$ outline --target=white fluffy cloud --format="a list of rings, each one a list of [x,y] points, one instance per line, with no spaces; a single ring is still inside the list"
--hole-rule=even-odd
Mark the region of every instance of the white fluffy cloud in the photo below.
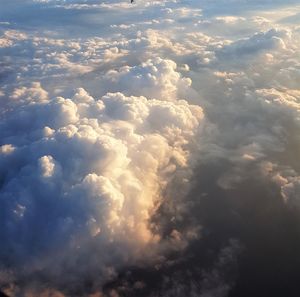
[[[183,94],[188,91],[191,84],[191,80],[187,78],[182,78],[180,74],[176,70],[177,64],[170,60],[164,60],[160,58],[155,58],[157,59],[147,61],[141,65],[132,67],[128,66],[121,67],[119,70],[110,70],[106,75],[107,80],[115,85],[118,90],[131,94],[140,95],[146,95],[152,98],[156,98],[162,100],[168,100],[175,101],[178,97],[179,93]]]
[[[72,262],[78,256],[76,251],[82,249],[85,253],[94,246],[96,250],[90,254],[91,260],[99,254],[106,253],[105,257],[97,260],[98,269],[105,269],[106,265],[112,265],[112,269],[141,254],[146,244],[155,244],[160,237],[151,231],[150,218],[162,200],[162,192],[178,168],[183,168],[187,165],[189,154],[186,145],[195,134],[203,118],[203,113],[201,107],[189,105],[186,101],[177,101],[171,102],[132,96],[128,97],[121,93],[109,93],[97,100],[92,97],[81,87],[71,99],[61,98],[47,99],[47,94],[37,82],[30,87],[13,91],[12,99],[18,101],[5,115],[1,122],[2,138],[0,169],[4,183],[1,193],[1,202],[3,206],[1,213],[2,222],[1,239],[5,244],[2,249],[10,249],[12,259],[20,270],[20,265],[30,257],[33,262],[26,264],[26,273],[33,274],[39,269],[50,270],[49,265],[58,265],[63,254],[69,253],[73,254]],[[53,263],[43,260],[48,252],[60,245],[60,252],[54,250],[56,255]],[[99,281],[105,280],[105,276],[99,275]],[[114,249],[123,246],[123,251]],[[109,249],[114,253],[109,256]]]

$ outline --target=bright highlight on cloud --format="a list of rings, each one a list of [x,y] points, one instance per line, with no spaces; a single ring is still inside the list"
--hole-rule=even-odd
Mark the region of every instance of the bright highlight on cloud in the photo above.
[[[41,0],[11,1],[4,4],[0,1],[0,63],[0,289],[10,296],[21,297],[51,296],[56,297],[196,296],[207,297],[298,296],[296,276],[300,273],[298,260],[300,216],[299,114],[300,110],[300,42],[299,5],[294,1],[167,1],[138,1],[131,5],[128,1]]]

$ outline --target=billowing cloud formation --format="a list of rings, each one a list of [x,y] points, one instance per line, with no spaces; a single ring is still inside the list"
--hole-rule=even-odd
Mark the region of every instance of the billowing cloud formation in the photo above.
[[[48,99],[47,94],[37,82],[28,88],[17,89],[13,92],[12,100],[18,99],[19,104],[11,107],[12,111],[6,111],[1,124],[2,137],[1,156],[2,187],[1,198],[1,236],[3,256],[9,264],[14,266],[15,273],[28,276],[40,270],[51,275],[54,266],[67,266],[55,271],[55,278],[59,279],[66,269],[77,270],[76,263],[85,255],[88,265],[83,264],[79,269],[83,273],[91,273],[92,265],[98,272],[100,281],[108,276],[101,277],[102,270],[114,269],[121,264],[137,257],[142,254],[146,244],[155,244],[159,239],[151,230],[149,221],[156,208],[161,202],[162,191],[177,169],[186,167],[188,159],[187,142],[196,132],[203,117],[202,109],[182,101],[167,102],[141,97],[127,97],[121,93],[109,93],[96,101],[83,89],[78,89],[72,99],[62,98]],[[47,259],[49,253],[53,254],[51,259]],[[10,255],[6,259],[8,250]]]
[[[152,98],[157,98],[163,100],[173,100],[178,98],[178,94],[180,91],[183,95],[189,88],[191,84],[191,80],[187,78],[182,78],[180,74],[176,70],[177,64],[170,60],[163,60],[157,57],[154,61],[150,60],[147,61],[140,66],[131,67],[127,66],[121,67],[119,71],[111,70],[106,74],[107,80],[116,84],[118,89],[128,93],[140,95],[147,94]]]
[[[300,239],[298,234],[300,177],[299,154],[300,70],[299,57],[299,8],[294,1],[167,1],[137,1],[132,6],[128,1],[42,0],[12,0],[0,10],[0,115],[0,288],[12,296],[208,296],[216,297],[255,296],[298,296],[296,276],[300,274],[300,266],[297,261]]]

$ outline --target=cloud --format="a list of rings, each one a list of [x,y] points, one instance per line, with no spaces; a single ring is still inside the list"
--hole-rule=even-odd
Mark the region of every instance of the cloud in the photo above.
[[[11,98],[18,101],[5,115],[1,123],[2,130],[1,163],[2,180],[1,201],[3,207],[1,211],[2,224],[1,235],[3,257],[6,257],[6,250],[10,250],[9,262],[17,281],[25,275],[33,276],[39,271],[43,271],[50,282],[57,282],[67,272],[63,268],[63,262],[67,261],[66,269],[77,270],[75,263],[84,259],[89,254],[86,265],[81,266],[78,272],[78,280],[93,267],[98,271],[98,280],[100,284],[108,277],[103,269],[113,269],[143,253],[146,244],[155,244],[159,237],[152,232],[149,223],[149,219],[162,198],[162,191],[177,168],[184,168],[188,160],[187,142],[194,134],[203,118],[202,108],[190,105],[185,101],[171,102],[141,97],[127,97],[121,93],[109,93],[97,101],[83,89],[78,89],[72,99],[61,98],[49,99],[39,83],[33,83],[32,87],[15,90]],[[92,264],[98,253],[106,255]],[[55,253],[50,262],[46,259],[48,253]],[[20,269],[25,264],[26,270]]]
[[[290,38],[289,32],[285,30],[281,30],[271,29],[270,31],[257,33],[249,38],[243,40],[243,39],[237,41],[229,45],[227,45],[220,51],[226,56],[235,56],[242,57],[246,55],[251,56],[255,55],[255,54],[263,51],[272,50],[282,50],[286,49],[286,45],[284,40]]]
[[[177,100],[179,91],[183,94],[188,91],[191,84],[191,80],[187,78],[182,78],[180,74],[176,70],[177,64],[170,60],[164,60],[160,58],[155,58],[157,59],[147,61],[141,65],[132,67],[125,66],[116,71],[111,69],[106,75],[107,80],[117,86],[118,90],[131,94],[140,95],[146,94],[151,98],[156,98],[162,100]]]

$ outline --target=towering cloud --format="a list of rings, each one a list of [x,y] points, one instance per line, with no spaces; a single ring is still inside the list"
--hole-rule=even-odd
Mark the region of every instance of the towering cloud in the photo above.
[[[132,96],[127,97],[121,93],[109,93],[96,101],[83,89],[78,89],[72,99],[63,98],[47,99],[47,93],[35,82],[31,87],[15,90],[12,98],[18,98],[22,104],[11,106],[12,110],[5,112],[1,125],[2,136],[1,157],[2,188],[1,193],[1,221],[2,263],[7,262],[16,278],[36,278],[39,272],[46,275],[47,281],[59,283],[69,270],[74,271],[76,283],[87,274],[96,273],[100,283],[115,273],[115,269],[125,263],[147,256],[146,247],[158,244],[159,236],[152,229],[149,220],[162,200],[163,191],[174,175],[176,171],[187,166],[189,152],[186,145],[195,134],[203,118],[203,113],[201,108],[189,104],[185,101],[171,102]],[[77,263],[83,261],[79,268]]]

